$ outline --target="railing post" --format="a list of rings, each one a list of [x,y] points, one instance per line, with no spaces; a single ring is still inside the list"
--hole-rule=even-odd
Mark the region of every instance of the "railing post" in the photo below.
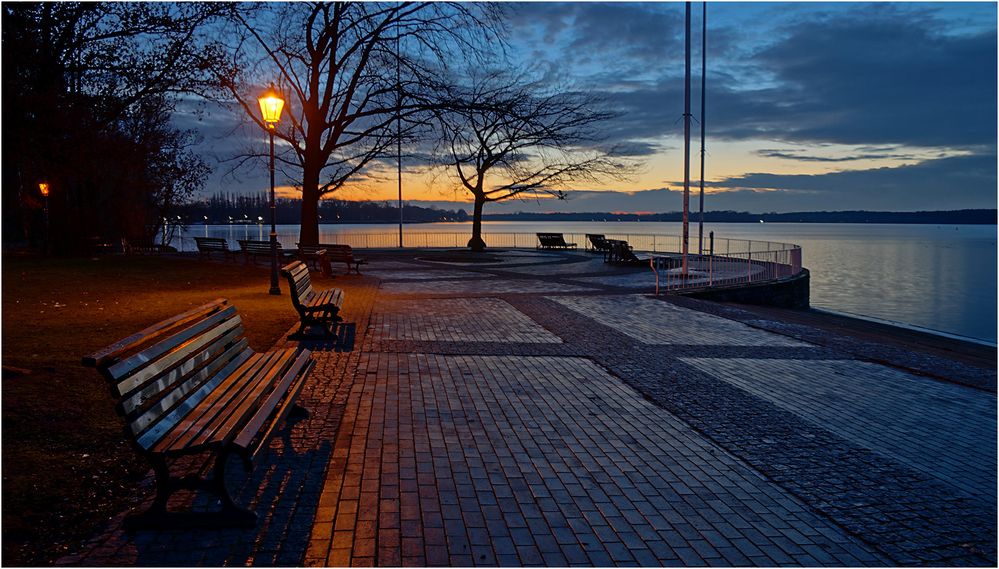
[[[714,232],[710,230],[709,235],[709,287],[713,285],[713,275],[714,253]]]

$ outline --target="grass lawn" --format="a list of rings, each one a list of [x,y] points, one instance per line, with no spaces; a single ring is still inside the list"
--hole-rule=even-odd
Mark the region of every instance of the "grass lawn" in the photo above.
[[[226,297],[241,310],[251,347],[259,352],[269,349],[297,320],[282,277],[282,296],[269,296],[269,267],[181,258],[147,257],[104,257],[97,259],[44,259],[5,254],[2,261],[2,477],[3,560],[5,565],[47,565],[101,528],[110,517],[124,509],[148,468],[122,436],[123,423],[114,410],[108,386],[95,370],[81,366],[81,357],[156,322],[219,297]],[[316,285],[332,286],[319,277]]]

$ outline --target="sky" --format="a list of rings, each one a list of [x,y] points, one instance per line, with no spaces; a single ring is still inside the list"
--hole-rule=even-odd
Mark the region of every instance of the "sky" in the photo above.
[[[997,12],[995,3],[761,3],[721,2],[708,4],[706,118],[705,209],[762,212],[841,210],[915,211],[997,207]],[[517,65],[531,65],[544,80],[601,96],[618,116],[600,127],[606,143],[618,146],[644,165],[631,180],[572,186],[566,200],[514,200],[486,205],[486,213],[537,212],[666,212],[682,210],[683,150],[684,3],[556,3],[508,3],[511,60]],[[457,190],[449,176],[412,162],[405,165],[402,198],[410,204],[470,209],[470,195]],[[210,163],[228,158],[237,142],[260,135],[235,129],[238,119],[218,109],[201,118],[202,152]],[[222,161],[202,192],[258,193],[269,188],[265,168],[245,169],[233,176]],[[398,194],[394,162],[332,196],[341,199],[395,200]],[[701,3],[692,3],[692,115],[700,118]],[[691,123],[691,211],[696,211],[699,186],[699,122]],[[292,195],[291,180],[279,178],[280,195]]]

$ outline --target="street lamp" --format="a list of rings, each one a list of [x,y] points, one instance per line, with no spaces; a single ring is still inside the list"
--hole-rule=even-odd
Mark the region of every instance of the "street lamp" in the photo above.
[[[280,97],[272,84],[264,94],[258,100],[265,125],[269,133],[270,141],[270,195],[271,229],[270,237],[271,253],[271,285],[269,293],[275,295],[279,295],[280,291],[278,283],[278,258],[276,224],[275,193],[275,166],[274,133],[284,105],[284,100]]]
[[[49,199],[50,187],[47,182],[40,182],[38,185],[40,193],[44,199],[43,211],[44,221],[44,253],[47,255],[49,251]]]

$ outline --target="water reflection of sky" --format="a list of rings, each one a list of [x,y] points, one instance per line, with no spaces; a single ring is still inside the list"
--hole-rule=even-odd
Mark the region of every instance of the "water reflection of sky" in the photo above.
[[[802,246],[804,264],[811,272],[811,301],[813,306],[839,311],[881,318],[996,342],[997,310],[997,226],[878,225],[874,224],[772,224],[705,224],[705,240],[712,229],[719,238],[764,240],[795,243]],[[679,235],[680,223],[586,222],[535,223],[529,222],[486,222],[486,231],[531,233],[546,231]],[[185,235],[209,235],[229,238],[235,248],[237,239],[268,239],[269,226],[254,225],[192,226]],[[392,233],[398,230],[396,225],[323,225],[324,237],[343,231],[378,233]],[[406,225],[406,232],[469,232],[469,223]],[[278,226],[279,239],[284,247],[293,248],[298,239],[298,227]],[[697,224],[691,223],[691,248],[696,247]],[[188,238],[178,244],[184,249],[193,249],[193,242]]]

